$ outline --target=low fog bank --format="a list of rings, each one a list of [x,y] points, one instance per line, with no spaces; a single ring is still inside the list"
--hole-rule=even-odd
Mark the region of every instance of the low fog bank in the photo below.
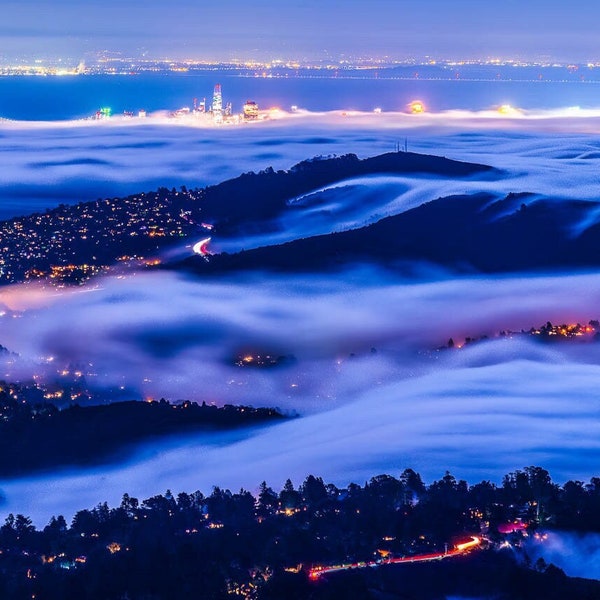
[[[363,157],[393,150],[406,139],[410,151],[444,155],[456,159],[489,164],[506,170],[509,181],[502,182],[501,191],[530,191],[566,197],[594,198],[600,146],[593,136],[600,128],[600,114],[592,111],[519,114],[503,117],[496,113],[453,112],[418,115],[395,113],[379,115],[330,113],[293,115],[273,121],[228,127],[201,128],[189,123],[165,119],[134,124],[130,121],[42,124],[0,123],[0,218],[27,213],[66,203],[130,194],[163,186],[203,186],[217,183],[247,171],[267,168],[286,169],[308,157],[353,152]]]
[[[326,276],[298,277],[255,273],[243,277],[200,280],[161,273],[99,279],[87,288],[53,290],[31,285],[1,288],[0,343],[21,356],[0,357],[0,377],[27,379],[35,375],[48,376],[72,364],[83,365],[91,382],[103,386],[123,386],[144,397],[255,404],[299,411],[301,419],[235,436],[189,436],[146,446],[134,461],[117,466],[0,483],[7,500],[0,511],[28,513],[41,526],[54,514],[67,514],[105,500],[117,505],[124,491],[142,498],[170,489],[210,491],[213,485],[254,490],[263,479],[278,488],[289,475],[297,485],[311,472],[339,485],[365,480],[380,472],[398,474],[408,466],[420,471],[429,482],[448,470],[469,481],[500,480],[503,474],[533,463],[548,469],[556,481],[594,476],[600,460],[600,415],[595,392],[600,375],[600,343],[539,344],[518,338],[487,341],[461,350],[433,352],[448,341],[553,323],[583,322],[600,317],[600,274],[453,278],[426,270],[408,279],[366,266]],[[353,152],[365,156],[391,150],[406,137],[410,150],[493,165],[505,171],[501,182],[447,181],[417,177],[359,182],[370,207],[360,206],[361,195],[334,200],[326,208],[335,214],[336,225],[364,220],[443,195],[483,189],[499,193],[530,191],[558,198],[596,199],[600,144],[593,135],[600,127],[600,115],[491,116],[448,113],[441,115],[311,115],[237,128],[203,129],[173,124],[0,125],[0,216],[37,210],[63,202],[119,195],[164,185],[203,185],[269,166],[282,169],[313,155]],[[293,355],[297,361],[277,368],[241,367],[234,363],[247,354]],[[327,224],[317,209],[307,223],[292,219],[284,224],[298,236]]]
[[[434,370],[439,362],[475,360],[476,350],[465,356],[458,351],[446,355],[426,354],[452,339],[458,344],[467,337],[493,336],[502,330],[518,331],[546,323],[584,322],[600,317],[600,275],[477,277],[457,279],[411,279],[365,267],[344,271],[336,275],[307,277],[252,274],[241,277],[202,280],[160,273],[97,280],[95,286],[58,291],[25,285],[0,289],[0,304],[20,311],[15,319],[9,311],[0,320],[0,343],[21,357],[4,357],[4,378],[21,379],[66,368],[71,364],[84,365],[92,383],[108,386],[124,386],[144,397],[255,404],[309,412],[352,400],[356,393],[377,383]],[[567,353],[571,360],[593,363],[599,361],[599,344],[536,346],[535,352],[544,360]],[[278,367],[239,366],[234,363],[244,356],[288,356],[296,359]],[[491,354],[503,361],[510,357],[511,347],[499,343]]]
[[[343,487],[352,481],[364,482],[379,472],[398,476],[405,467],[413,467],[429,482],[442,476],[446,470],[473,483],[487,478],[500,483],[503,475],[531,463],[548,469],[557,483],[573,478],[585,480],[596,473],[596,467],[600,462],[600,424],[595,386],[600,374],[600,367],[563,362],[548,364],[520,358],[489,366],[444,368],[422,376],[392,380],[356,395],[352,401],[333,409],[248,433],[240,438],[199,435],[154,443],[129,464],[35,478],[0,482],[7,499],[1,512],[20,512],[31,515],[37,523],[44,524],[52,514],[62,513],[71,516],[76,509],[93,506],[104,499],[116,505],[125,491],[141,498],[166,490],[200,490],[209,493],[214,484],[236,490],[242,487],[255,491],[261,480],[279,488],[288,476],[298,485],[311,472]]]
[[[339,485],[365,480],[380,472],[399,474],[406,466],[419,470],[429,482],[448,470],[472,482],[490,478],[498,482],[504,474],[532,463],[548,469],[557,482],[593,477],[600,462],[600,418],[596,391],[600,373],[600,344],[593,342],[536,343],[525,337],[493,339],[455,350],[434,351],[451,337],[456,341],[504,330],[518,331],[547,322],[585,322],[600,315],[600,274],[515,277],[406,278],[369,268],[358,268],[327,277],[299,278],[256,274],[234,279],[198,280],[166,274],[137,275],[126,279],[105,278],[94,288],[53,291],[19,286],[0,290],[0,303],[23,312],[0,319],[1,343],[23,356],[7,369],[22,368],[24,376],[36,357],[54,357],[47,370],[69,362],[92,363],[94,372],[110,374],[102,381],[130,386],[146,396],[277,406],[299,412],[303,417],[279,425],[243,433],[241,437],[200,435],[151,443],[129,464],[39,478],[0,482],[8,500],[1,511],[27,513],[42,525],[54,513],[68,513],[104,500],[117,504],[125,491],[142,498],[169,489],[210,491],[212,485],[255,490],[262,480],[279,487],[289,475],[297,485],[311,472]],[[238,367],[232,359],[238,352],[292,353],[298,360],[284,368]]]
[[[533,564],[541,557],[547,563],[552,563],[560,568],[569,576],[600,580],[600,535],[550,531],[540,538],[532,537],[526,542],[525,549]]]

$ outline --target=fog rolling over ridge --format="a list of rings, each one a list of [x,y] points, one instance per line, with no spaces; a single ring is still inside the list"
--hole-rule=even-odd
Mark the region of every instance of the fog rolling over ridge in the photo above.
[[[593,317],[600,298],[600,275],[585,275],[407,280],[373,269],[345,271],[334,277],[251,276],[214,282],[163,275],[138,276],[129,280],[105,279],[94,292],[69,291],[58,297],[49,294],[47,305],[23,311],[21,318],[2,321],[7,344],[27,356],[54,354],[59,365],[76,357],[93,362],[95,371],[110,373],[110,381],[138,388],[141,395],[263,405],[298,411],[302,418],[247,434],[243,439],[198,435],[151,444],[145,457],[124,465],[0,483],[8,498],[4,511],[20,510],[43,522],[50,514],[96,503],[99,488],[108,500],[115,504],[125,489],[143,498],[167,486],[177,489],[209,489],[213,485],[254,488],[263,478],[278,486],[288,475],[298,482],[313,471],[339,484],[410,466],[432,479],[448,469],[471,480],[496,477],[525,464],[542,464],[558,478],[590,478],[600,453],[600,435],[595,383],[600,375],[600,345],[593,342],[546,345],[519,338],[493,340],[452,352],[422,353],[445,343],[448,338],[494,333],[502,329],[520,330],[548,319],[558,321]],[[240,348],[293,353],[298,362],[273,370],[236,367],[231,358]],[[105,319],[89,318],[102,313]]]
[[[0,122],[0,217],[24,214],[60,204],[126,195],[163,186],[201,186],[217,183],[246,171],[268,168],[285,169],[311,156],[354,152],[363,157],[390,151],[407,141],[409,150],[491,165],[506,171],[511,183],[501,187],[501,194],[511,191],[534,191],[548,196],[575,195],[581,198],[593,198],[593,174],[600,149],[593,135],[599,128],[600,111],[559,111],[542,111],[502,118],[495,112],[450,111],[420,115],[396,113],[377,115],[364,113],[343,117],[340,112],[292,115],[256,125],[221,128],[196,126],[192,123],[160,118],[146,122],[133,121],[32,123]],[[472,191],[472,187],[449,184],[449,189],[434,190],[429,185],[421,197],[423,202],[437,196]],[[482,190],[497,187],[492,182]]]
[[[596,534],[586,534],[566,532],[544,532],[544,536],[532,537],[525,546],[525,550],[530,557],[533,563],[541,557],[548,563],[553,563],[562,569],[570,576],[600,579],[600,537]]]
[[[546,323],[586,322],[600,317],[600,275],[596,272],[487,275],[460,275],[416,261],[400,271],[369,264],[348,265],[325,274],[296,275],[258,271],[201,278],[161,272],[95,279],[83,288],[46,288],[29,284],[0,288],[0,302],[9,309],[0,320],[0,343],[21,356],[2,359],[2,371],[18,379],[47,374],[65,364],[86,364],[99,384],[131,388],[137,396],[278,407],[299,413],[299,419],[234,436],[201,434],[153,442],[122,464],[0,482],[7,501],[0,510],[29,514],[41,525],[53,514],[70,512],[106,499],[114,506],[125,491],[141,498],[169,489],[209,491],[212,486],[255,489],[263,479],[276,488],[289,476],[298,484],[310,472],[341,485],[412,466],[429,480],[449,471],[468,480],[493,479],[528,464],[540,464],[559,480],[596,476],[600,455],[600,409],[595,395],[600,374],[600,343],[594,341],[541,344],[524,337],[493,338],[501,330],[518,331]],[[344,120],[338,115],[311,115],[233,131],[162,125],[3,126],[0,150],[9,160],[0,170],[0,191],[8,202],[38,186],[57,196],[81,197],[81,180],[88,178],[95,197],[102,194],[94,183],[101,181],[116,195],[158,185],[199,185],[265,167],[286,168],[314,154],[357,152],[362,156],[392,149],[399,138],[409,137],[410,149],[488,164],[500,170],[494,178],[476,176],[463,179],[422,175],[365,177],[342,182],[296,199],[297,207],[279,220],[277,229],[223,240],[216,237],[211,248],[233,250],[358,227],[446,195],[485,192],[502,199],[510,192],[530,192],[552,200],[596,200],[600,147],[594,136],[599,115],[570,119],[563,114],[502,120],[468,113],[427,116],[417,125],[406,116],[364,115]],[[245,352],[292,356],[296,360],[271,369],[235,365]],[[492,339],[459,350],[434,352],[440,345],[485,334]],[[596,223],[590,215],[577,224],[573,236]],[[18,179],[28,179],[33,188],[19,188]],[[32,162],[30,150],[37,144],[39,158]]]

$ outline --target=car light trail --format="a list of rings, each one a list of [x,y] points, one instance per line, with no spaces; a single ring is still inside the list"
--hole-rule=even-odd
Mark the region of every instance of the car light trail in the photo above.
[[[210,255],[210,253],[207,248],[208,248],[208,244],[212,238],[208,237],[194,244],[193,248],[193,252],[202,256],[206,256]]]
[[[455,548],[447,552],[432,553],[410,556],[394,558],[380,559],[375,561],[351,563],[327,566],[321,566],[317,565],[310,569],[308,574],[310,580],[316,580],[321,576],[325,574],[341,571],[368,567],[375,568],[383,565],[431,561],[436,560],[440,560],[461,555],[480,546],[482,540],[478,537],[474,535],[470,541],[455,545]]]

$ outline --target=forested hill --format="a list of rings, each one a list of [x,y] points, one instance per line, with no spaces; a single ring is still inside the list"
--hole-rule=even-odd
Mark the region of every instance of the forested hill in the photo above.
[[[559,539],[574,540],[573,535],[561,536],[560,530],[592,533],[600,531],[600,478],[592,477],[589,483],[570,481],[561,486],[553,483],[547,470],[532,465],[506,475],[500,487],[486,480],[472,486],[448,473],[427,486],[416,471],[407,468],[398,476],[378,474],[363,485],[352,483],[340,488],[310,474],[297,488],[289,478],[278,492],[263,481],[255,495],[243,489],[235,492],[215,486],[209,496],[201,491],[159,494],[142,500],[125,493],[119,506],[110,508],[106,502],[76,512],[69,526],[63,516],[54,516],[43,530],[37,530],[26,515],[10,513],[0,528],[0,597],[4,600],[40,599],[51,600],[157,600],[245,598],[249,600],[437,600],[448,598],[493,598],[497,600],[597,600],[600,596],[600,581],[570,578],[559,568],[541,558],[531,560],[531,546],[548,532]],[[574,562],[586,558],[588,572],[593,572],[594,543],[587,537],[574,544],[564,543],[564,556]],[[459,542],[476,538],[481,543],[463,553],[452,552]]]

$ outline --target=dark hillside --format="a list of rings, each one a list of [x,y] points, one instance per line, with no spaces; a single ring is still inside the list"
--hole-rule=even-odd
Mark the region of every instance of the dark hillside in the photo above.
[[[510,195],[497,202],[490,194],[480,194],[442,198],[359,229],[298,240],[278,246],[264,247],[231,255],[224,254],[211,257],[209,262],[192,258],[181,263],[183,268],[202,273],[255,269],[286,271],[325,270],[348,264],[365,262],[388,266],[407,261],[428,262],[459,271],[473,271],[489,273],[578,267],[582,268],[600,266],[600,225],[592,227],[580,236],[573,235],[573,228],[600,205],[590,202],[541,200],[527,195]]]

